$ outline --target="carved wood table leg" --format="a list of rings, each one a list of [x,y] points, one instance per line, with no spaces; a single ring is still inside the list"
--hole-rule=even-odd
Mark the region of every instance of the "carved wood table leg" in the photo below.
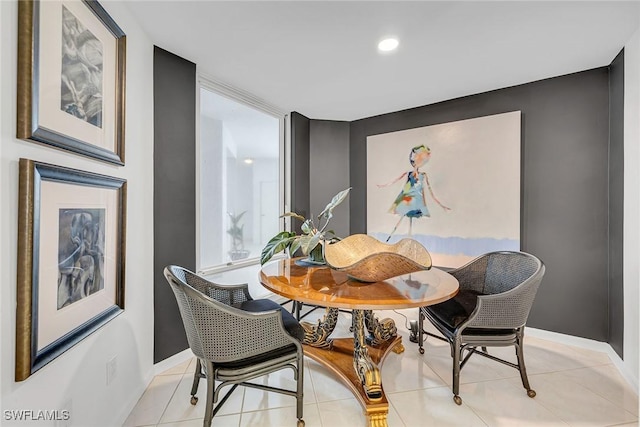
[[[367,420],[367,427],[388,427],[387,421],[387,417],[388,413],[376,412],[378,413],[370,413],[366,414]]]
[[[327,308],[325,314],[322,319],[318,321],[315,325],[308,322],[301,322],[301,326],[303,327],[305,334],[303,343],[313,347],[322,348],[332,348],[332,340],[328,338],[335,328],[337,323],[339,311],[337,308]]]
[[[320,321],[309,323],[302,322],[305,333],[303,344],[304,355],[326,367],[351,391],[363,408],[367,427],[387,427],[389,405],[381,379],[381,370],[386,357],[393,352],[400,353],[405,350],[395,324],[391,319],[376,319],[372,310],[404,309],[424,306],[441,302],[453,297],[459,291],[459,282],[452,275],[436,268],[418,272],[411,279],[415,284],[426,285],[416,287],[416,293],[410,298],[399,291],[395,280],[366,283],[351,280],[346,272],[324,266],[303,266],[293,259],[282,259],[264,265],[260,272],[260,282],[269,290],[285,298],[319,306],[331,306]],[[352,309],[353,323],[348,337],[332,337],[338,318],[339,309]]]
[[[342,381],[352,392],[363,407],[367,427],[387,427],[387,419],[389,404],[381,385],[381,397],[377,399],[371,399],[367,394],[361,378],[356,371],[354,362],[356,343],[354,338],[333,338],[331,348],[319,348],[304,344],[304,354],[326,367],[339,377]],[[379,370],[387,355],[394,349],[401,345],[402,338],[397,335],[396,337],[377,346],[367,348],[370,359]]]
[[[400,354],[404,352],[405,350],[405,349],[401,341],[400,340],[392,349],[392,351],[397,354]]]
[[[367,343],[371,345],[376,346],[394,339],[397,335],[397,328],[393,319],[389,318],[385,318],[379,321],[374,315],[372,310],[364,310],[364,319],[367,330],[371,336],[367,338]],[[400,353],[403,351],[396,351],[394,347],[394,352]]]
[[[365,315],[363,310],[353,310],[354,344],[354,357],[353,364],[356,372],[360,379],[365,392],[368,398],[373,401],[380,400],[382,396],[381,378],[379,368],[371,359],[368,353],[365,338],[365,330],[364,319]]]

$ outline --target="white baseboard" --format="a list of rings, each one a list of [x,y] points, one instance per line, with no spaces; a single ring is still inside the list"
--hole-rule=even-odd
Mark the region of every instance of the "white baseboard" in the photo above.
[[[608,343],[564,334],[540,329],[527,327],[525,332],[525,336],[528,335],[562,344],[569,345],[585,349],[607,353],[611,347]]]
[[[609,351],[607,352],[614,365],[618,370],[623,377],[632,388],[636,394],[639,394],[639,387],[638,378],[634,377],[629,368],[613,349],[610,345],[609,347]]]
[[[191,359],[195,356],[189,347],[181,352],[159,362],[154,365],[154,376],[163,373],[163,372]]]
[[[606,354],[622,376],[632,388],[637,395],[639,392],[639,387],[638,378],[631,374],[629,369],[622,359],[608,343],[593,340],[534,328],[527,328],[525,334],[531,336],[563,344],[594,351],[598,351]]]

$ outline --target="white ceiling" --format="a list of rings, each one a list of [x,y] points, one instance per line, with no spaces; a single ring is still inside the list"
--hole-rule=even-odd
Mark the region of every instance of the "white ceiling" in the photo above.
[[[608,65],[639,26],[640,2],[588,1],[496,1],[421,1],[399,2],[359,1],[345,2],[333,1],[233,2],[211,1],[143,1],[129,0],[125,3],[156,45],[196,63],[200,73],[249,93],[286,112],[295,110],[312,119],[354,120],[597,67]],[[388,35],[396,35],[400,41],[398,51],[381,56],[376,49],[378,41]]]

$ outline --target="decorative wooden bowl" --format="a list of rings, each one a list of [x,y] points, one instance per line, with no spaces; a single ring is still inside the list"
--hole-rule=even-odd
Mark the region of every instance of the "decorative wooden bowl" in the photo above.
[[[431,258],[425,247],[415,240],[405,238],[394,244],[387,244],[365,234],[355,234],[335,243],[325,244],[324,255],[327,265],[333,269],[344,272],[353,278],[365,282],[374,282],[383,281],[393,277],[431,268],[432,264]]]

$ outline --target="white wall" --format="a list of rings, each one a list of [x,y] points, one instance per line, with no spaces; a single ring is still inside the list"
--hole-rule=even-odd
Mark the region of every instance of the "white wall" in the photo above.
[[[640,255],[640,175],[639,171],[640,159],[640,85],[640,29],[638,29],[626,45],[624,63],[625,67],[624,134],[624,272],[624,312],[623,363],[629,375],[635,382],[634,387],[638,390],[639,374],[639,355],[640,321],[638,313],[640,305],[640,277],[639,273]]]
[[[127,34],[126,167],[117,167],[15,138],[16,128],[17,1],[0,1],[0,27],[2,34],[0,41],[0,161],[0,265],[0,331],[1,335],[0,392],[2,409],[70,410],[71,426],[108,426],[121,425],[150,380],[153,368],[153,201],[153,95],[152,90],[153,46],[121,2],[103,2],[104,7]],[[17,206],[18,194],[18,161],[21,157],[128,179],[125,296],[125,312],[24,381],[16,383],[14,379],[15,347]],[[110,385],[106,386],[106,362],[117,356],[117,376]],[[55,423],[38,421],[33,425],[44,426]],[[2,416],[1,425],[12,425]],[[12,424],[24,426],[32,423],[21,422]]]

